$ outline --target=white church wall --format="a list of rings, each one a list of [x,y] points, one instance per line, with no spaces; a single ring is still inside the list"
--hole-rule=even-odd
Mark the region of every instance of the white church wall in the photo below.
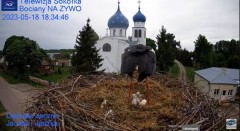
[[[144,27],[133,27],[132,30],[132,41],[139,41],[140,44],[146,45],[146,28]],[[137,37],[135,35],[135,30],[137,30],[137,33],[139,33],[139,30],[141,30],[141,37],[138,36],[140,34],[137,34]]]
[[[134,22],[134,27],[145,27],[145,22]]]
[[[121,69],[122,57],[123,54],[125,49],[130,46],[129,45],[129,44],[123,41],[119,41],[118,48],[119,49],[118,56],[118,66],[117,66],[119,70],[119,73]]]
[[[128,38],[126,37],[126,29],[123,28],[112,28],[110,29],[110,35],[111,37],[115,37],[126,40]],[[114,30],[116,30],[114,31]],[[115,32],[115,33],[114,33]]]
[[[101,50],[99,52],[100,54],[104,60],[102,61],[102,65],[98,70],[106,69],[105,70],[105,72],[118,72],[119,68],[118,70],[118,58],[117,60],[118,56],[118,48],[117,48],[118,46],[117,41],[119,40],[115,39],[109,37],[105,37],[101,39],[97,42],[96,47],[96,48]],[[102,48],[105,43],[109,43],[111,47],[111,51],[109,52],[104,52]]]

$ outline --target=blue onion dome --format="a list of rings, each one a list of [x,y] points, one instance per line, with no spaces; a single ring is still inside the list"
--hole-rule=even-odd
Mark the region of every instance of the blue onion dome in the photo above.
[[[111,28],[127,28],[129,27],[129,23],[127,18],[124,16],[120,10],[119,3],[118,4],[118,8],[116,12],[108,21],[108,27]]]
[[[146,19],[145,15],[141,13],[140,9],[140,7],[138,11],[133,17],[133,21],[136,22],[145,22],[146,20]]]

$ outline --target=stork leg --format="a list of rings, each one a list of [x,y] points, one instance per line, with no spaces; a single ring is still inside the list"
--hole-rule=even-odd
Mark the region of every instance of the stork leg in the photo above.
[[[146,82],[147,94],[147,105],[150,105],[150,101],[149,90],[149,84],[148,77],[146,78]]]
[[[128,101],[130,104],[131,100],[132,90],[132,79],[130,80],[129,89]]]

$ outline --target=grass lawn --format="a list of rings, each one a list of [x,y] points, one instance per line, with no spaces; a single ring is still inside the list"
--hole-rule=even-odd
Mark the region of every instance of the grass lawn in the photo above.
[[[15,84],[24,83],[34,86],[32,87],[37,87],[38,85],[38,84],[34,82],[29,80],[19,79],[18,79],[11,75],[6,72],[1,72],[0,70],[0,76],[1,76],[10,84]]]
[[[193,81],[194,79],[194,73],[195,69],[192,67],[185,67],[186,72],[186,76],[189,81]]]
[[[68,67],[60,67],[61,73],[55,73],[57,70],[57,68],[55,68],[54,73],[54,74],[45,75],[41,75],[40,79],[41,79],[53,82],[57,82],[61,81],[65,79],[69,76],[70,76],[70,68]],[[29,80],[25,79],[18,79],[6,72],[1,72],[0,70],[0,76],[1,76],[10,84],[14,84],[25,83],[30,85],[34,87],[41,87],[41,85],[39,85],[39,84]]]
[[[174,63],[173,67],[171,68],[171,72],[174,76],[178,76],[180,72],[180,69],[178,65],[176,64],[178,63]]]
[[[65,79],[69,76],[71,75],[70,72],[70,68],[68,67],[60,67],[61,73],[60,75],[60,73],[56,73],[45,76],[42,76],[41,79],[42,79],[53,82],[59,82]],[[55,67],[54,72],[57,72],[57,68],[56,69]]]

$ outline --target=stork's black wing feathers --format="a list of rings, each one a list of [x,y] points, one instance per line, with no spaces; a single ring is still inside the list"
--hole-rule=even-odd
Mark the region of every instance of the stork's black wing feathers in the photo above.
[[[150,51],[151,49],[150,47],[139,44],[137,45],[126,48],[124,53],[122,57],[121,73],[126,74],[128,74],[131,78],[136,66],[138,65],[138,69],[139,73],[138,81],[142,81],[143,80],[148,76],[152,75],[155,71],[156,67],[156,57],[154,52]]]

